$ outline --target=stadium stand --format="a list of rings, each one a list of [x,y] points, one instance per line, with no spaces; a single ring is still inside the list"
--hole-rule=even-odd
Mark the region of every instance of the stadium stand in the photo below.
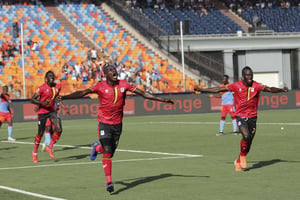
[[[222,2],[224,2],[227,7],[235,12],[239,15],[244,19],[254,26],[265,26],[266,28],[275,32],[300,32],[300,26],[298,22],[300,10],[299,1],[295,0],[285,1],[269,1],[265,0],[257,1],[248,1],[250,0],[242,1],[238,1],[226,0]]]

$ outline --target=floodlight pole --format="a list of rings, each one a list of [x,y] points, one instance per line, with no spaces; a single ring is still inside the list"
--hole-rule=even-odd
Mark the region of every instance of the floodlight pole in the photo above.
[[[182,25],[182,21],[180,21],[180,30],[181,46],[181,50],[182,62],[182,66],[183,82],[183,86],[184,92],[186,91],[185,76],[185,69],[184,65],[185,67],[184,61],[185,63],[184,58],[184,54],[183,39],[183,32]]]
[[[23,80],[23,98],[26,99],[26,86],[25,75],[25,71],[24,56],[24,38],[23,29],[23,25],[21,22],[20,26],[21,24],[21,56],[22,54],[21,58],[22,64]]]

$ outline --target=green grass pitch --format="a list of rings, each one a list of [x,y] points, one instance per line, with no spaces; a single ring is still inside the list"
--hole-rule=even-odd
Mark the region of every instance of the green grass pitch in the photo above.
[[[267,200],[300,199],[299,183],[300,177],[300,159],[299,154],[300,144],[299,120],[300,110],[280,110],[276,111],[259,111],[256,135],[250,153],[247,157],[248,168],[241,172],[235,172],[233,163],[239,153],[240,135],[236,136],[232,134],[231,120],[228,115],[224,136],[215,137],[218,132],[220,113],[204,114],[160,116],[130,117],[124,117],[123,132],[118,150],[113,159],[112,177],[115,184],[115,194],[109,195],[105,190],[105,178],[101,163],[101,155],[93,162],[88,159],[92,142],[97,140],[97,120],[63,120],[63,135],[54,148],[55,159],[51,159],[46,152],[41,152],[39,147],[39,163],[35,164],[31,162],[31,154],[33,147],[33,143],[37,128],[36,122],[14,123],[14,137],[18,139],[16,143],[6,142],[7,134],[7,124],[3,125],[0,131],[0,199],[29,199],[55,199],[82,200],[105,199],[138,200],[227,200],[239,199],[248,200],[260,199]]]

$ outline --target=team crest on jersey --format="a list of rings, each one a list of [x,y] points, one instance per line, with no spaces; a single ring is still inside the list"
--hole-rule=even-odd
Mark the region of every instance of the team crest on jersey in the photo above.
[[[123,87],[119,89],[121,90],[120,91],[123,93],[125,90]]]
[[[251,92],[254,92],[254,88],[251,88]]]
[[[108,89],[105,89],[105,93],[108,93]]]
[[[243,91],[241,90],[243,89],[239,88],[239,92]]]

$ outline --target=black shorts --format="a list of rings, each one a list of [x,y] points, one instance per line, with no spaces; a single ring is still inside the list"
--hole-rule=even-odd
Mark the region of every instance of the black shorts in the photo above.
[[[246,118],[238,117],[237,115],[236,119],[238,127],[239,127],[243,126],[248,128],[249,132],[250,133],[255,134],[256,130],[257,116],[255,117],[250,118]]]
[[[100,141],[104,139],[113,139],[114,141],[118,141],[121,135],[122,131],[122,123],[113,125],[99,122],[98,131],[98,133]]]
[[[48,113],[42,114],[38,114],[38,126],[44,128],[46,124],[46,122],[48,118],[52,119],[56,119],[58,118],[57,113],[56,111],[53,111]]]

